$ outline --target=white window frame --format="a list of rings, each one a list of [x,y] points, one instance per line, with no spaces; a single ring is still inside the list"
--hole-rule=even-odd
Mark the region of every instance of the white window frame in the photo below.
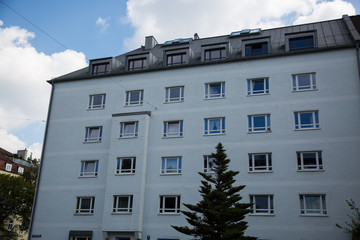
[[[163,137],[166,138],[183,137],[183,120],[176,120],[174,121],[164,121],[163,128]],[[173,125],[171,124],[177,125],[177,131],[175,132],[169,132],[170,128],[169,129],[169,125]]]
[[[129,91],[126,91],[125,107],[126,106],[138,106],[143,104],[143,102],[144,90],[133,90]],[[131,95],[137,93],[139,93],[139,96],[137,100],[133,101],[131,101]]]
[[[12,164],[6,163],[6,165],[5,170],[9,172],[11,172],[12,168]]]
[[[247,81],[248,92],[247,93],[249,96],[254,95],[262,95],[269,94],[269,78],[267,77],[263,78],[249,79]],[[264,88],[261,90],[254,90],[253,85],[254,82],[263,82]]]
[[[225,117],[217,117],[215,118],[205,118],[204,121],[204,135],[218,135],[225,134]],[[212,130],[210,129],[210,125],[211,121],[220,121],[220,129]]]
[[[252,212],[249,214],[254,215],[274,215],[274,206],[273,195],[267,194],[253,194],[255,195],[250,195],[250,203],[252,203],[253,204],[251,208]],[[261,209],[256,207],[256,198],[258,197],[267,197],[268,204],[267,202],[268,207],[265,209]]]
[[[102,138],[102,133],[103,127],[101,126],[92,126],[90,127],[86,127],[85,130],[85,142],[101,142]],[[98,132],[97,136],[93,137],[90,137],[93,130],[98,130]]]
[[[298,151],[297,153],[298,171],[323,171],[323,164],[322,155],[322,151]],[[304,159],[304,154],[315,154],[316,163],[315,165],[305,164]]]
[[[138,136],[138,121],[127,121],[125,122],[120,122],[120,133],[119,138],[134,138]],[[134,125],[134,130],[131,132],[126,132],[126,127],[131,125]]]
[[[168,175],[181,174],[182,172],[182,157],[180,156],[168,156],[166,157],[162,157],[161,164],[161,175]],[[171,159],[176,159],[176,169],[168,168],[168,161]]]
[[[91,216],[94,212],[94,208],[95,198],[94,196],[79,196],[81,197],[77,197],[77,201],[75,213],[77,215],[87,215],[91,214]],[[89,200],[90,198],[90,208],[88,209],[82,209],[82,201],[87,200]]]
[[[294,74],[292,75],[293,85],[293,91],[297,92],[300,91],[305,91],[316,90],[316,74],[314,73],[303,73],[301,74]],[[303,77],[305,76],[309,76],[310,85],[299,86],[299,77]]]
[[[91,240],[92,238],[88,236],[74,236],[70,239],[75,240],[85,240],[83,239],[87,240]]]
[[[206,173],[215,173],[214,168],[215,166],[216,168],[216,164],[212,162],[217,159],[215,158],[210,155],[204,155],[203,158],[203,164],[204,168],[203,172]]]
[[[213,82],[209,83],[206,83],[205,86],[205,99],[215,99],[224,98],[225,96],[225,82]],[[216,86],[220,86],[220,93],[211,93],[211,89]]]
[[[166,87],[165,90],[165,103],[170,103],[183,102],[184,100],[184,86],[176,86],[172,87]],[[178,90],[179,92],[179,97],[172,98],[171,95],[171,91],[173,91],[174,90]]]
[[[179,195],[160,195],[159,213],[160,214],[180,214],[181,196]],[[171,198],[175,198],[175,207],[173,208],[166,208],[166,200]]]
[[[269,114],[259,114],[255,115],[248,115],[248,133],[252,133],[267,132],[271,132],[271,115]],[[265,123],[265,125],[260,127],[255,127],[254,124],[254,118],[258,118],[256,117],[264,117]]]
[[[117,160],[116,174],[120,175],[124,175],[135,174],[136,168],[136,157],[118,157]],[[124,160],[129,160],[131,161],[131,165],[130,169],[123,169],[122,166],[124,164],[122,164]]]
[[[318,110],[312,110],[310,111],[298,111],[294,112],[294,116],[295,130],[307,130],[320,129],[319,112]],[[301,121],[301,115],[304,114],[309,114],[310,112],[312,119],[313,124],[302,124]]]
[[[97,177],[98,173],[98,169],[99,161],[97,160],[82,160],[81,162],[80,177]],[[94,163],[94,171],[92,172],[87,172],[86,170],[87,164],[91,164],[89,163]]]
[[[114,195],[113,198],[113,209],[112,213],[123,214],[130,214],[132,213],[133,205],[133,195]],[[122,208],[118,206],[120,198],[127,198],[127,206]]]
[[[251,172],[272,172],[272,153],[249,153],[249,167],[248,171]],[[266,165],[262,166],[256,166],[256,156],[260,156],[261,155],[265,155],[265,157]]]
[[[23,174],[24,172],[24,168],[19,166],[18,169],[18,174]]]
[[[327,216],[326,201],[326,195],[324,194],[301,194],[299,195],[300,203],[300,214],[303,216]],[[307,206],[306,199],[308,198],[318,198],[319,200],[319,208],[310,208],[310,206]]]
[[[88,109],[91,110],[103,109],[105,108],[106,94],[93,94],[95,95],[90,95],[89,98],[89,104]],[[96,105],[95,106],[94,101],[96,97],[101,97],[101,101],[100,105]]]

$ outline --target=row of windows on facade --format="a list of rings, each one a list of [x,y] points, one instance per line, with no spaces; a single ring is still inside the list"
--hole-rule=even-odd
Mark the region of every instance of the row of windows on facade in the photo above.
[[[300,206],[300,214],[307,216],[327,216],[326,199],[326,194],[299,194]],[[274,204],[274,194],[255,194],[249,195],[251,206],[251,215],[275,215]],[[158,214],[180,214],[181,199],[181,195],[159,195],[159,203]],[[133,210],[133,202],[134,198],[133,195],[114,195],[113,198],[112,214],[131,214]],[[85,196],[83,197],[77,197],[77,201],[75,214],[79,215],[84,214],[94,214],[95,198],[94,196]]]
[[[302,151],[297,153],[297,171],[323,171],[322,151]],[[272,153],[252,153],[248,155],[248,173],[257,172],[262,172],[264,173],[273,171],[273,166]],[[182,156],[169,156],[167,157],[161,157],[160,175],[182,174]],[[116,160],[116,166],[115,175],[124,175],[135,174],[136,170],[136,157],[118,157]],[[80,177],[97,177],[99,168],[99,160],[83,160],[81,163]],[[204,155],[203,160],[203,173],[213,173],[216,168],[214,161],[215,159],[210,155]]]
[[[315,73],[306,73],[302,74],[297,74],[292,76],[293,81],[292,86],[293,91],[301,91],[316,90],[316,77]],[[269,84],[269,78],[258,78],[254,79],[247,79],[247,95],[261,95],[270,93]],[[225,98],[225,82],[214,82],[212,83],[205,83],[205,99]],[[184,102],[184,86],[174,86],[165,88],[165,103],[169,103]],[[126,92],[125,106],[134,106],[143,104],[144,94],[144,90],[135,90],[131,91]],[[88,109],[105,109],[106,94],[93,94],[95,95],[90,95]]]
[[[319,111],[315,110],[310,111],[294,112],[294,130],[307,130],[320,129],[319,116]],[[257,114],[255,115],[248,115],[248,133],[260,133],[271,132],[271,114]],[[204,135],[220,135],[226,133],[225,117],[216,117],[212,118],[204,118]],[[163,127],[162,138],[169,138],[184,137],[184,121],[182,120],[163,121]],[[119,138],[134,138],[138,137],[139,121],[130,121],[128,122],[120,122],[120,129]],[[101,142],[102,140],[103,126],[91,126],[85,128],[85,136],[84,143]]]
[[[227,59],[227,50],[223,43],[221,45],[213,47],[207,48],[209,47],[204,48],[203,53],[203,60],[206,62],[215,61],[219,61]],[[256,56],[267,55],[270,53],[268,45],[270,44],[267,40],[253,43],[245,44],[245,51],[243,56],[247,57],[250,56]],[[311,36],[307,36],[289,39],[289,51],[294,51],[314,48],[314,39],[312,35]],[[188,53],[185,49],[185,51],[177,51],[173,54],[170,50],[166,54],[166,66],[176,66],[186,64],[188,63]],[[147,57],[142,56],[140,57],[132,57],[128,59],[127,64],[127,71],[133,71],[140,70],[148,68],[149,63]],[[96,63],[92,65],[92,75],[97,75],[106,74],[111,71],[111,62],[102,62]]]
[[[6,171],[11,172],[13,167],[13,165],[8,163],[6,163],[5,168]],[[18,166],[17,170],[18,174],[23,174],[24,172],[24,168],[19,166]]]

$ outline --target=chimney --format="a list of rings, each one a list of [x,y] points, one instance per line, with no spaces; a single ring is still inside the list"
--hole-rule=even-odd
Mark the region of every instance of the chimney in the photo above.
[[[19,150],[18,149],[17,154],[20,159],[27,160],[28,149],[27,151],[26,147],[24,150]]]
[[[194,35],[194,40],[200,39],[199,35],[196,33]]]
[[[157,43],[158,45],[158,43],[154,37],[152,36],[147,36],[145,39],[145,50],[148,50],[153,48],[153,46],[154,48]]]

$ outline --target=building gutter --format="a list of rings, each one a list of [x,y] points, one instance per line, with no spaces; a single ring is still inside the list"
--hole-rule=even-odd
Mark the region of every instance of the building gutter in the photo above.
[[[34,198],[33,203],[32,212],[30,220],[28,238],[28,240],[32,240],[32,231],[35,212],[37,204],[37,201],[40,183],[40,175],[41,175],[44,158],[44,153],[47,140],[47,139],[49,124],[50,117],[52,105],[54,90],[55,88],[54,81],[49,81],[49,82],[52,86],[49,104],[45,130],[43,144],[41,155],[40,164],[38,172],[36,185]],[[40,237],[41,239],[41,235],[37,234],[36,237]]]

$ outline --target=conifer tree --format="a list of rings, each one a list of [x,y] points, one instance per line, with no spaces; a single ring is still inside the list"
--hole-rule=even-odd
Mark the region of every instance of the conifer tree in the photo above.
[[[199,173],[203,178],[199,191],[203,199],[196,204],[182,204],[191,211],[181,211],[186,217],[187,222],[193,227],[184,226],[186,227],[172,226],[176,230],[184,234],[193,236],[195,239],[208,240],[252,240],[258,238],[245,236],[243,235],[248,226],[246,221],[244,221],[245,215],[249,213],[251,204],[247,203],[238,203],[242,198],[238,192],[246,186],[232,186],[235,182],[234,177],[240,172],[236,171],[228,170],[230,160],[228,159],[222,144],[220,142],[216,147],[216,152],[211,155],[214,159],[211,166],[215,174]]]

